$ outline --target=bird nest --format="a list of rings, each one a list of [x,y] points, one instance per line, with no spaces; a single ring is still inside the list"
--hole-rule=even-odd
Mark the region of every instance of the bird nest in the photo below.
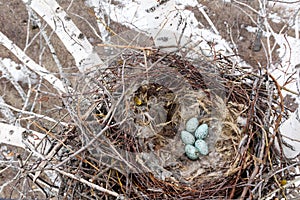
[[[66,182],[67,190],[72,190],[72,196],[93,196],[100,199],[107,194],[127,199],[208,199],[261,198],[273,191],[279,191],[278,195],[285,195],[281,187],[283,178],[276,171],[287,166],[282,158],[282,153],[274,148],[275,137],[279,137],[278,127],[282,118],[283,108],[280,102],[280,92],[275,81],[268,73],[255,73],[240,67],[227,58],[219,55],[212,62],[200,56],[196,59],[176,53],[168,53],[155,49],[142,48],[123,51],[108,62],[108,68],[99,71],[92,81],[97,91],[93,93],[93,106],[89,107],[90,114],[86,119],[89,134],[83,135],[81,142],[88,147],[82,156],[84,162],[73,161],[65,165],[73,169],[75,165],[81,175],[95,184],[114,192],[99,194],[89,187],[80,184],[71,186]],[[207,123],[209,127],[209,135],[207,139],[209,154],[196,160],[189,160],[184,153],[184,145],[180,138],[180,132],[184,130],[186,121],[192,117],[197,117],[200,123]]]

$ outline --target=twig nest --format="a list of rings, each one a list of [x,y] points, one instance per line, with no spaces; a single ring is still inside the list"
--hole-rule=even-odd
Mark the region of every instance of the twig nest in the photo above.
[[[199,153],[203,155],[207,155],[208,153],[208,147],[207,143],[203,140],[202,139],[198,139],[198,141],[197,139],[195,143],[195,147],[199,152]]]
[[[190,132],[191,133],[192,133],[196,130],[199,125],[199,122],[197,118],[195,117],[194,117],[190,119],[186,122],[186,131]]]
[[[192,160],[195,160],[199,158],[199,152],[197,148],[192,145],[188,144],[185,146],[185,152],[188,158]]]
[[[208,134],[208,126],[207,124],[203,124],[201,125],[197,128],[195,132],[195,136],[197,139],[201,139],[202,140],[206,138]]]
[[[185,131],[182,131],[181,134],[181,138],[183,143],[187,145],[189,144],[192,145],[195,143],[195,139],[194,135],[189,132]]]

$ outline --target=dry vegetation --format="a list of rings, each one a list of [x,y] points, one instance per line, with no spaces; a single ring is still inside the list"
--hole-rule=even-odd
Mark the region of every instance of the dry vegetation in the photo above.
[[[285,197],[287,193],[281,181],[294,178],[285,172],[279,173],[282,169],[295,165],[274,148],[274,138],[279,136],[278,130],[279,120],[285,116],[282,103],[276,81],[267,76],[249,72],[237,66],[226,57],[221,57],[211,62],[199,55],[200,60],[192,61],[184,57],[155,50],[133,48],[125,51],[116,47],[114,51],[120,53],[112,60],[108,60],[108,69],[96,71],[93,77],[78,72],[72,57],[53,33],[51,40],[66,76],[75,92],[67,96],[58,96],[46,81],[42,80],[40,85],[21,85],[27,94],[31,92],[29,103],[28,110],[70,124],[66,127],[40,118],[30,118],[25,114],[18,115],[21,125],[48,135],[48,142],[54,145],[55,156],[49,158],[49,166],[42,166],[43,161],[22,150],[2,144],[0,158],[5,161],[13,160],[7,165],[0,164],[0,186],[11,180],[1,193],[0,197],[27,199],[113,199],[117,196],[122,199],[209,199],[260,198],[275,190],[278,197]],[[251,46],[255,36],[245,30],[246,26],[256,26],[250,18],[256,19],[257,15],[241,5],[198,0],[207,7],[207,12],[222,36],[227,40],[235,43],[238,48],[238,55],[254,67],[268,65],[264,51],[253,52]],[[47,45],[39,34],[39,27],[27,26],[28,16],[26,9],[20,1],[14,0],[0,4],[0,21],[1,31],[23,49],[26,44],[26,37],[34,40],[25,52],[38,63],[59,77],[58,70]],[[179,135],[186,120],[193,115],[201,116],[201,122],[211,123],[211,132],[219,133],[211,136],[209,156],[198,161],[190,161],[185,157]],[[93,13],[85,5],[83,0],[73,2],[68,12],[73,20],[94,46],[102,41],[93,34],[87,22],[97,28]],[[22,110],[23,104],[13,86],[6,79],[0,78],[0,94],[7,103]],[[113,21],[109,27],[120,37],[127,28]],[[8,50],[1,46],[0,55],[18,61]],[[195,11],[197,17],[205,26],[209,27],[202,15],[192,8],[187,8]],[[151,126],[163,125],[161,129],[149,134]],[[163,109],[162,119],[151,121],[151,117],[158,115]],[[49,176],[49,172],[55,172],[60,175],[54,180]],[[247,119],[246,124],[238,124],[239,116]],[[68,8],[70,1],[60,1],[64,9]],[[248,5],[258,9],[257,1],[251,1]],[[272,24],[275,30],[280,30],[283,24]],[[231,70],[237,70],[241,75],[237,77]],[[274,128],[276,135],[269,132],[269,128]],[[154,83],[144,83],[143,79],[148,79]],[[49,36],[52,29],[45,27]],[[34,175],[40,172],[40,176],[35,180]],[[135,137],[145,133],[150,135],[140,137]],[[274,50],[274,62],[278,61]],[[83,104],[88,98],[90,105]],[[152,68],[145,72],[144,66]],[[272,101],[276,107],[269,106]],[[266,87],[266,82],[270,84],[270,88]],[[46,157],[50,152],[43,152]],[[56,184],[61,181],[60,187]]]

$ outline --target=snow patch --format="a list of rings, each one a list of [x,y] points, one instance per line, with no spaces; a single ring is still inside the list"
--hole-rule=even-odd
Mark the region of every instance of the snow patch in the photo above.
[[[211,58],[214,54],[221,53],[224,55],[233,55],[230,45],[219,35],[209,30],[199,28],[200,23],[196,18],[193,12],[185,9],[187,5],[201,9],[202,5],[195,0],[188,1],[180,0],[159,1],[149,0],[137,0],[135,1],[126,0],[120,1],[122,5],[111,4],[101,0],[101,7],[104,8],[106,13],[109,13],[111,19],[128,27],[137,31],[142,32],[153,38],[156,46],[176,46],[181,45],[190,40],[195,43],[198,43],[197,48],[199,48],[203,55]],[[273,66],[271,73],[277,79],[279,84],[299,94],[299,71],[296,71],[295,66],[300,63],[300,42],[296,38],[288,37],[282,35],[265,32],[262,35],[266,37],[274,36],[276,41],[280,47],[279,52],[282,61],[281,65]],[[284,126],[280,129],[285,133],[293,133],[293,135],[286,135],[290,137],[297,137],[294,132],[284,128],[290,126]],[[88,0],[92,6],[100,6],[100,0]],[[258,28],[249,26],[244,28],[250,32],[256,32]],[[295,11],[299,8],[298,4],[284,4],[293,6],[288,8]],[[275,14],[268,16],[273,20],[279,20],[279,17]],[[292,130],[298,130],[297,125],[289,129]],[[273,4],[279,5],[278,3],[269,1],[269,5]],[[236,58],[236,62],[241,63],[242,62],[240,58]],[[300,122],[294,121],[292,123],[286,122],[293,125]],[[211,25],[212,30],[214,30],[213,23]],[[206,19],[209,23],[209,19],[206,15]],[[285,96],[286,91],[282,91]],[[299,95],[295,96],[299,100]],[[208,45],[208,42],[214,45]],[[244,63],[245,67],[248,64]],[[178,41],[180,37],[182,40]],[[204,15],[207,13],[201,13]],[[298,79],[298,88],[297,86]]]
[[[280,34],[275,34],[274,36],[276,41],[280,47],[278,50],[279,56],[281,59],[281,63],[274,66],[274,67],[271,71],[272,74],[276,79],[281,86],[283,86],[296,93],[298,93],[298,97],[297,95],[293,95],[297,100],[300,105],[300,97],[299,99],[300,90],[297,79],[298,80],[300,75],[299,72],[300,69],[297,69],[294,67],[300,64],[300,40],[289,36],[285,36]],[[286,94],[290,94],[291,93],[284,90],[282,90],[283,95],[286,96]]]

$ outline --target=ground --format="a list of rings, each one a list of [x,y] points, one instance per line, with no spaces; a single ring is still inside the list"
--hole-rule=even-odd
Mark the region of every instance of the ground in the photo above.
[[[261,66],[264,68],[267,64],[267,56],[263,48],[257,52],[253,51],[253,45],[255,34],[247,31],[245,27],[250,26],[256,27],[255,22],[251,18],[257,20],[257,14],[243,6],[239,7],[233,5],[222,1],[207,1],[199,0],[200,3],[206,6],[206,11],[223,38],[237,45],[236,52],[240,57],[257,70]],[[27,55],[50,71],[54,73],[58,72],[56,65],[44,41],[39,34],[39,29],[33,25],[28,23],[28,13],[23,3],[18,0],[10,0],[12,1],[0,0],[0,23],[1,31],[22,49],[30,43],[26,51]],[[83,0],[73,1],[70,0],[66,1],[58,1],[63,8],[67,9],[71,2],[73,2],[68,11],[69,15],[81,31],[86,35],[90,42],[95,45],[102,41],[94,35],[87,22],[97,29],[96,18],[91,9],[86,6]],[[62,45],[58,38],[53,33],[52,38],[52,43],[56,49],[56,53],[62,64],[67,75],[72,78],[72,86],[77,87],[78,71],[75,65],[74,60],[70,54]],[[44,93],[38,96],[40,105],[36,110],[37,113],[48,115],[50,113],[53,117],[62,115],[58,110],[52,111],[55,105],[61,107],[63,106],[58,97]],[[6,102],[15,107],[22,108],[22,101],[13,87],[6,79],[0,78],[0,94]],[[5,160],[17,155],[20,150],[1,145],[2,156],[0,153],[1,160]],[[6,197],[14,198],[18,198],[20,194],[16,193],[10,194],[11,190],[10,187],[17,187],[21,188],[19,180],[14,180],[9,187],[5,188],[2,194]],[[270,23],[275,32],[279,32],[282,28],[284,33],[292,35],[295,33],[288,27],[283,28],[285,25],[283,22],[277,23],[270,21]],[[0,172],[0,186],[4,182],[13,178],[16,173],[14,170],[8,170],[4,173]],[[115,22],[111,22],[110,27],[116,34],[129,30],[128,28]],[[0,46],[0,55],[3,59],[7,57],[19,63],[18,59],[2,46]],[[200,12],[189,6],[187,9],[194,11],[197,18],[200,21],[208,28],[210,27],[206,20]],[[274,63],[280,62],[280,58],[278,57],[275,44],[275,48],[272,54]],[[248,4],[257,10],[258,6],[257,1],[249,1]],[[42,84],[42,90],[51,93],[46,84]],[[287,99],[291,109],[295,109],[292,99]],[[21,83],[26,92],[33,90],[25,84]],[[44,130],[32,124],[32,129],[39,131],[44,131]],[[31,197],[40,197],[36,194],[26,194]],[[263,38],[263,46],[267,46],[267,40]],[[43,127],[48,130],[50,125],[44,124]],[[50,27],[46,27],[47,33],[51,33]],[[1,165],[0,170],[5,169],[5,165]],[[275,9],[269,12],[279,12],[279,10]],[[274,45],[274,41],[271,37],[271,45]]]

